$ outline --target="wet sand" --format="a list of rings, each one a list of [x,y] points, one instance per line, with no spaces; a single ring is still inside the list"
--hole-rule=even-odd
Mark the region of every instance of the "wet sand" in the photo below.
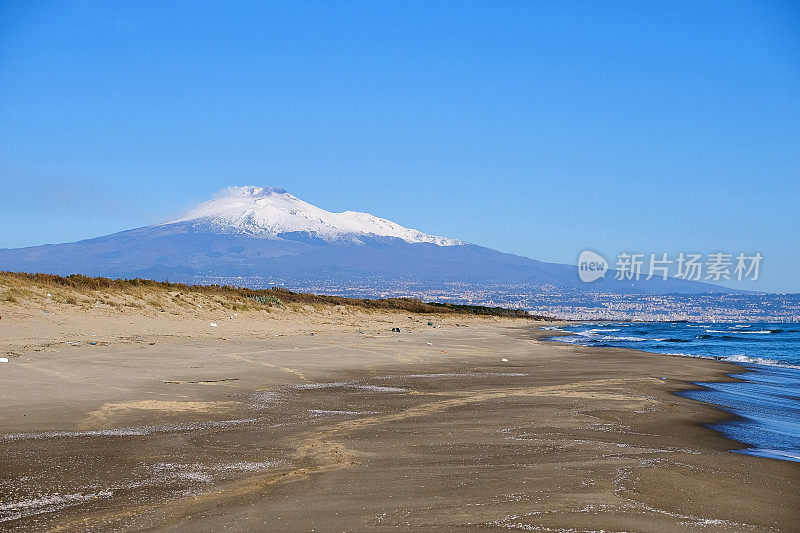
[[[800,464],[731,453],[740,446],[701,426],[729,416],[712,407],[673,395],[696,381],[722,379],[736,367],[720,362],[540,342],[536,323],[513,319],[421,316],[337,308],[234,315],[206,312],[179,315],[111,310],[72,310],[69,306],[1,307],[0,338],[11,362],[0,365],[0,529],[7,531],[353,531],[393,529],[446,530],[509,528],[538,531],[587,530],[626,531],[796,531],[800,518]]]

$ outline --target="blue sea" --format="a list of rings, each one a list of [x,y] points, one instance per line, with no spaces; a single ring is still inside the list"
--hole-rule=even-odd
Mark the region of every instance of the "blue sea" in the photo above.
[[[800,462],[800,324],[784,323],[691,323],[673,322],[643,323],[584,323],[553,328],[575,335],[555,337],[551,340],[589,346],[629,348],[650,352],[715,359],[732,362],[751,372],[731,373],[743,381],[732,383],[701,383],[703,390],[682,392],[682,396],[717,405],[739,416],[737,420],[709,426],[730,438],[748,445],[741,453]]]

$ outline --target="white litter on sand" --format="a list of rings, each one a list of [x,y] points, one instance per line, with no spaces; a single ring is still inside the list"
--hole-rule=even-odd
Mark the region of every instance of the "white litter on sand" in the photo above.
[[[0,357],[0,363],[8,363],[9,361],[10,360],[6,357]]]
[[[382,386],[370,384],[363,384],[356,381],[342,381],[338,382],[307,383],[290,386],[296,390],[308,390],[319,389],[342,388],[356,390],[361,390],[371,392],[379,392],[383,393],[392,392],[407,392],[408,389],[400,387]]]
[[[507,362],[510,361],[506,358],[501,358],[501,361],[503,362]]]
[[[75,494],[44,494],[34,498],[21,500],[0,502],[0,522],[11,521],[30,516],[57,511],[65,508],[100,499],[106,499],[112,496],[111,490],[101,490],[101,491],[89,494],[73,493]]]
[[[212,322],[211,324],[210,322],[210,327],[217,327],[217,323]]]
[[[527,373],[511,372],[453,372],[449,373],[410,374],[402,374],[383,376],[376,376],[369,379],[393,379],[408,378],[412,379],[423,378],[463,378],[486,377],[526,377],[531,375]]]
[[[375,411],[358,411],[336,410],[310,409],[309,408],[308,413],[312,415],[319,416],[351,415],[356,416],[361,415],[380,414]]]
[[[34,440],[71,438],[93,438],[143,436],[175,432],[193,431],[233,427],[261,422],[264,418],[245,418],[208,422],[199,422],[179,424],[169,424],[108,429],[91,430],[75,432],[59,431],[52,431],[37,433],[27,433],[5,434],[0,435],[0,442],[14,442]]]

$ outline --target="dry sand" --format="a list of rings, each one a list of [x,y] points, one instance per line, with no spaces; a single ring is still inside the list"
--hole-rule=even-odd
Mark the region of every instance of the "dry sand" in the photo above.
[[[27,293],[0,302],[0,355],[11,359],[0,365],[0,525],[3,531],[368,531],[388,529],[455,530],[506,528],[539,531],[797,531],[800,523],[800,464],[731,453],[740,446],[701,426],[728,416],[712,407],[673,395],[695,381],[722,379],[737,367],[718,362],[549,343],[538,340],[540,323],[509,319],[370,312],[350,307],[300,307],[236,313],[211,300],[184,306],[130,306],[68,298]]]

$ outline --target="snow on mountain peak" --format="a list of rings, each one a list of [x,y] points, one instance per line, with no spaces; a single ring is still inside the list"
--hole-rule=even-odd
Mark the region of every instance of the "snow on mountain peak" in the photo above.
[[[288,194],[285,189],[278,187],[241,186],[234,186],[223,189],[216,194],[214,198],[255,197],[266,197],[275,194]]]
[[[328,241],[344,239],[354,240],[361,236],[382,236],[399,238],[411,243],[430,243],[442,246],[449,246],[465,244],[459,240],[425,234],[367,213],[349,211],[334,213],[322,209],[301,200],[279,187],[237,186],[223,189],[215,197],[165,224],[192,222],[198,226],[217,231],[237,233],[262,238],[276,238],[285,233],[303,232]]]

